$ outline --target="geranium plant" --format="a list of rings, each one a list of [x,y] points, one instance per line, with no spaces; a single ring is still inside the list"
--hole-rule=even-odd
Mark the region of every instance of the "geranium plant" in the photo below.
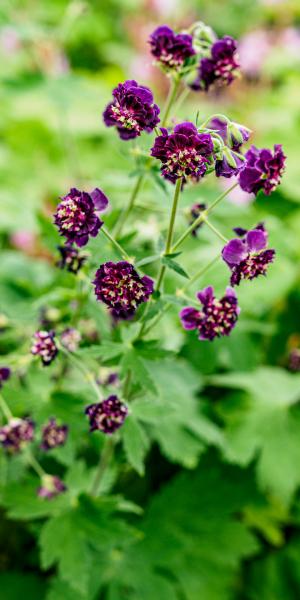
[[[270,149],[248,146],[252,133],[245,124],[236,123],[224,114],[200,115],[182,123],[177,120],[178,109],[192,88],[202,95],[213,89],[231,85],[240,74],[237,42],[229,36],[218,39],[209,27],[197,22],[189,30],[176,32],[164,24],[150,35],[149,50],[155,63],[168,78],[170,89],[163,110],[158,106],[150,89],[134,80],[119,83],[112,92],[112,100],[103,110],[104,124],[127,145],[143,136],[152,137],[150,153],[134,148],[140,159],[131,196],[111,227],[106,226],[106,216],[114,203],[114,197],[107,197],[100,178],[97,189],[63,189],[53,217],[53,227],[56,231],[59,256],[54,257],[55,267],[68,273],[68,286],[59,290],[61,305],[65,305],[62,319],[55,320],[50,298],[40,315],[40,323],[32,330],[33,339],[17,353],[12,353],[0,370],[0,404],[3,414],[0,442],[9,463],[21,469],[24,486],[24,507],[19,509],[20,518],[44,519],[40,538],[42,567],[47,570],[58,564],[50,598],[94,598],[99,589],[106,590],[105,598],[148,598],[137,575],[127,581],[126,568],[131,560],[139,571],[137,543],[143,544],[151,556],[146,534],[156,521],[153,514],[142,532],[119,514],[123,512],[139,513],[139,507],[118,494],[118,482],[126,472],[126,463],[121,457],[124,446],[127,462],[142,476],[148,450],[153,442],[168,438],[171,430],[184,439],[187,428],[207,443],[218,446],[218,430],[198,413],[194,401],[179,411],[177,403],[159,401],[160,387],[169,386],[170,372],[164,370],[164,361],[172,360],[174,354],[156,339],[157,326],[172,307],[176,306],[178,326],[199,337],[199,343],[213,344],[216,338],[229,335],[244,317],[239,300],[239,286],[250,286],[253,279],[266,274],[275,258],[275,249],[268,247],[267,223],[257,223],[249,231],[240,223],[234,223],[234,236],[229,241],[210,219],[235,187],[249,193],[270,195],[280,183],[285,168],[285,156],[279,143]],[[139,258],[139,247],[132,253],[131,225],[134,207],[149,172],[172,194],[168,225],[157,252]],[[50,405],[35,405],[32,415],[29,402],[28,414],[19,414],[18,403],[11,404],[5,391],[15,378],[31,394],[31,378],[49,372],[52,397]],[[209,177],[232,179],[233,183],[213,201],[202,200],[190,207],[187,229],[178,228],[176,219],[182,196],[189,185],[201,189],[202,181]],[[193,273],[187,274],[181,263],[186,240],[193,237],[195,246],[205,226],[221,241],[220,251]],[[176,562],[172,565],[170,578],[164,576],[164,561],[160,558],[157,573],[151,565],[146,576],[164,590],[160,598],[174,598],[172,578],[176,578]],[[200,277],[221,260],[228,275],[228,285],[220,295],[215,292],[213,274],[209,285],[203,288]],[[89,331],[89,319],[83,314],[86,305],[105,316],[106,335],[96,328]],[[110,259],[97,264],[89,247],[94,238],[98,248],[108,243],[111,253]],[[201,450],[187,437],[188,450],[184,466],[193,466]],[[14,497],[11,488],[4,502],[14,516]],[[173,290],[164,291],[166,273],[173,275]],[[180,450],[165,442],[168,455],[176,458]],[[162,371],[158,373],[148,365],[162,360]],[[189,296],[190,287],[197,285],[196,295]],[[251,553],[250,538],[244,554]],[[234,515],[235,509],[230,503],[229,513]],[[125,596],[115,590],[120,585]],[[153,555],[148,564],[156,563]]]

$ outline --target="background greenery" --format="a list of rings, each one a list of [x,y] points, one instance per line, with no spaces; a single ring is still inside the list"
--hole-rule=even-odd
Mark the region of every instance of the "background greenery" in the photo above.
[[[60,0],[3,0],[0,9],[1,109],[0,122],[0,177],[1,183],[0,342],[1,362],[5,364],[5,354],[18,354],[14,377],[3,393],[15,414],[31,413],[38,424],[53,414],[72,425],[69,442],[45,461],[49,471],[64,475],[70,491],[52,502],[42,502],[36,498],[37,477],[27,474],[24,457],[7,460],[1,452],[0,600],[16,600],[23,594],[35,600],[294,600],[300,597],[300,374],[288,371],[289,350],[300,346],[299,239],[300,213],[299,162],[297,148],[300,129],[299,89],[300,77],[300,8],[297,0],[143,0],[68,1]],[[176,305],[153,332],[163,345],[164,353],[142,344],[138,355],[125,358],[134,365],[141,385],[146,376],[148,392],[138,395],[124,429],[115,460],[102,483],[102,496],[94,501],[85,495],[102,443],[101,435],[89,437],[82,407],[93,401],[88,386],[74,369],[61,379],[55,366],[45,370],[29,361],[28,350],[32,333],[37,328],[41,309],[56,308],[51,320],[60,328],[76,319],[84,336],[82,355],[96,369],[120,367],[119,334],[115,333],[114,348],[108,343],[109,325],[104,311],[95,302],[88,289],[75,287],[73,275],[59,273],[54,264],[58,239],[50,219],[58,198],[74,185],[91,190],[97,184],[109,197],[113,208],[106,221],[109,227],[116,219],[133,186],[134,164],[131,145],[120,142],[113,131],[105,129],[100,116],[115,84],[131,77],[151,86],[159,103],[166,94],[166,81],[152,66],[145,40],[159,22],[181,27],[200,19],[212,26],[220,36],[227,33],[241,40],[244,77],[223,94],[213,95],[192,94],[176,117],[192,119],[220,111],[253,129],[253,142],[259,146],[282,143],[288,157],[286,174],[280,187],[271,197],[261,197],[247,205],[238,195],[220,205],[212,221],[229,237],[232,226],[249,226],[266,219],[277,258],[267,278],[243,284],[238,291],[242,311],[238,326],[229,339],[205,343],[181,331]],[[127,229],[126,248],[140,259],[156,252],[155,243],[170,206],[170,193],[150,179],[144,186],[133,221]],[[197,241],[190,239],[181,262],[190,274],[221,248],[209,231],[202,229]],[[184,191],[178,230],[185,226],[184,207],[218,194],[218,182],[209,181]],[[113,255],[111,248],[98,238],[89,245],[91,274],[97,265]],[[228,280],[227,267],[219,262],[197,287],[212,283],[220,294]],[[96,357],[87,349],[91,339],[102,342]],[[174,291],[174,276],[167,281],[167,290]],[[142,143],[149,149],[152,140],[146,136]],[[144,269],[155,277],[155,266]]]

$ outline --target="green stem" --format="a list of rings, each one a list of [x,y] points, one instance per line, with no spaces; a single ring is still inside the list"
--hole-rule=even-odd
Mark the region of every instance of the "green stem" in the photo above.
[[[0,397],[0,407],[7,421],[10,421],[13,417],[13,416],[6,402],[2,396],[1,394]]]
[[[99,489],[100,484],[102,480],[104,474],[110,462],[113,455],[114,445],[114,439],[111,437],[107,437],[104,442],[103,449],[101,453],[100,458],[93,483],[91,489],[90,494],[93,496],[97,496]]]
[[[184,294],[194,282],[207,272],[220,258],[220,254],[216,255],[207,265],[199,270],[195,274],[188,282],[184,287],[178,290],[177,295],[180,296],[184,295]],[[147,335],[152,328],[156,326],[163,316],[171,307],[173,303],[167,303],[156,317],[148,327],[143,331],[143,335]],[[141,331],[140,336],[141,338]]]
[[[172,79],[167,98],[163,113],[163,115],[161,123],[161,127],[165,127],[168,123],[168,119],[172,105],[176,97],[179,85],[180,85],[180,79]]]
[[[196,281],[208,271],[220,258],[220,253],[217,254],[207,265],[196,272],[193,276],[182,289],[178,291],[180,296],[180,292],[184,293],[190,288],[192,284]]]
[[[124,382],[122,396],[123,394],[124,399],[128,399],[130,389],[131,379],[131,372],[130,368],[127,372],[126,378],[125,378]]]
[[[93,389],[99,401],[102,401],[102,397],[101,393],[92,373],[85,367],[84,362],[79,360],[75,355],[65,348],[62,344],[58,344],[59,349],[65,354],[76,367],[78,369],[82,372],[89,383]]]
[[[189,95],[191,91],[192,90],[188,87],[185,87],[179,96],[176,103],[175,109],[175,113],[176,115],[184,102],[185,102]]]
[[[138,178],[134,187],[127,206],[121,214],[116,226],[115,230],[115,234],[116,238],[120,237],[123,227],[125,223],[133,208],[136,199],[140,190],[146,173],[142,173]]]
[[[207,218],[204,218],[204,222],[219,238],[226,243],[228,243],[229,240],[216,228],[209,222]]]
[[[185,231],[178,239],[172,247],[171,252],[175,252],[183,242],[192,232],[197,226],[204,222],[208,214],[239,184],[235,183],[230,187],[217,197],[215,201],[204,211],[198,217]]]
[[[174,228],[177,210],[179,197],[181,188],[182,180],[180,177],[176,182],[171,213],[168,231],[164,255],[170,254],[172,244]],[[162,265],[159,272],[158,277],[156,288],[156,291],[159,291],[163,280],[166,269],[165,265]]]
[[[117,250],[123,259],[130,262],[130,258],[126,252],[111,234],[103,227],[100,230],[104,235],[112,244]]]
[[[33,469],[37,474],[40,478],[41,478],[46,475],[46,472],[45,471],[38,462],[35,458],[33,454],[31,453],[29,449],[28,449],[26,453],[28,460],[29,463]]]

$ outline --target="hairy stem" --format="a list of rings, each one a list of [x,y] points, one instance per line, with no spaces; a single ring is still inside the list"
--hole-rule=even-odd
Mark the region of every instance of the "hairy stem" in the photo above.
[[[184,241],[192,232],[197,226],[204,222],[208,214],[239,184],[235,182],[231,187],[226,190],[216,198],[216,199],[206,210],[202,212],[196,220],[186,229],[184,233],[180,236],[172,247],[171,252],[175,252]]]
[[[110,462],[113,455],[114,445],[114,439],[111,437],[106,437],[102,451],[100,457],[94,480],[91,487],[90,494],[93,496],[97,496],[102,479],[105,472]]]
[[[175,100],[180,83],[180,79],[172,79],[169,91],[164,109],[161,123],[161,127],[165,127],[167,125],[170,112],[170,111]]]
[[[215,226],[210,223],[206,217],[205,217],[203,221],[220,239],[226,243],[228,242],[228,239],[224,236],[223,235]]]
[[[181,188],[182,180],[180,177],[176,182],[171,213],[166,243],[164,254],[165,255],[169,254],[171,250],[175,223],[179,197]],[[162,284],[166,268],[164,265],[162,265],[159,272],[157,281],[156,290],[159,291]]]
[[[122,258],[127,261],[130,262],[130,258],[126,252],[113,236],[102,226],[101,230],[100,230],[104,235],[112,244],[116,249]]]
[[[61,344],[59,344],[59,349],[69,358],[71,362],[73,362],[74,366],[81,371],[93,389],[96,395],[98,400],[102,401],[102,397],[101,393],[92,373],[87,369],[83,361],[82,361]]]
[[[145,173],[142,173],[138,178],[134,187],[127,206],[122,212],[117,223],[115,230],[115,234],[116,238],[120,237],[123,227],[125,223],[133,208],[136,199],[138,195],[142,185],[145,177]]]
[[[2,396],[1,394],[0,397],[0,407],[7,421],[10,421],[13,417],[13,416],[6,402]]]

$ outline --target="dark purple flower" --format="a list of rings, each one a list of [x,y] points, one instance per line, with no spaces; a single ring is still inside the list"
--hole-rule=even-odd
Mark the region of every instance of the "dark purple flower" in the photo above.
[[[216,337],[226,336],[230,334],[237,321],[240,310],[235,292],[232,288],[228,287],[224,296],[219,301],[214,295],[214,288],[210,286],[197,293],[197,297],[203,305],[199,310],[193,307],[186,307],[180,312],[180,316],[183,327],[187,330],[198,330],[200,340],[212,340]]]
[[[122,319],[130,318],[141,303],[148,301],[150,296],[153,292],[153,280],[146,276],[140,277],[133,265],[125,261],[121,261],[116,263],[110,262],[102,264],[96,273],[93,283],[95,286],[95,293],[98,300],[106,304],[112,311],[113,316]]]
[[[183,180],[192,179],[197,181],[205,175],[208,164],[212,162],[213,142],[210,134],[204,134],[198,133],[197,129],[193,123],[185,122],[176,126],[173,134],[169,134],[166,128],[161,129],[162,135],[156,137],[154,145],[150,154],[162,162],[162,175],[173,183],[179,178],[183,178]]]
[[[0,367],[0,390],[4,382],[6,381],[10,378],[11,374],[11,370],[7,367]]]
[[[221,160],[217,159],[215,163],[215,168],[216,176],[219,177],[221,176],[226,178],[230,178],[237,175],[240,171],[240,170],[244,168],[245,162],[243,158],[238,154],[232,150],[227,148],[223,150],[223,155]]]
[[[225,36],[213,43],[211,47],[211,56],[202,58],[199,66],[197,79],[191,85],[192,89],[196,90],[200,90],[204,89],[206,92],[213,84],[224,85],[230,85],[236,77],[240,66],[238,59],[237,48],[237,43],[231,36]]]
[[[165,25],[164,25],[157,28],[151,35],[149,41],[151,48],[151,53],[159,64],[168,71],[176,71],[180,69],[187,59],[195,54],[195,51],[192,44],[193,39],[191,35],[180,33],[176,34],[172,29]]]
[[[68,432],[68,425],[58,425],[55,418],[50,418],[48,423],[43,427],[42,432],[42,439],[41,448],[46,451],[55,448],[64,444],[66,440]]]
[[[98,217],[97,212],[102,212],[107,208],[108,200],[102,191],[96,188],[90,193],[79,190],[75,188],[71,188],[70,192],[66,195],[58,205],[57,210],[54,216],[54,222],[58,228],[61,235],[65,236],[69,244],[74,243],[81,247],[87,244],[90,236],[95,237],[103,223]]]
[[[286,157],[282,150],[282,146],[278,144],[274,146],[274,152],[268,149],[259,149],[252,145],[245,155],[246,161],[245,165],[239,176],[239,185],[245,192],[257,194],[261,190],[267,195],[271,194],[281,182],[281,178],[284,172]]]
[[[85,411],[85,413],[88,417],[90,421],[90,431],[99,430],[106,434],[112,434],[121,427],[128,414],[128,409],[126,405],[119,400],[117,396],[112,395],[100,403],[96,403],[88,406]]]
[[[58,350],[55,341],[55,334],[53,331],[39,330],[34,335],[34,342],[31,348],[31,352],[33,355],[37,355],[41,357],[42,362],[44,366],[48,366],[55,358],[58,352]]]
[[[295,348],[290,351],[290,353],[288,359],[288,365],[290,370],[294,372],[300,372],[300,349],[296,348]]]
[[[45,499],[51,499],[59,495],[67,490],[67,488],[63,482],[56,476],[52,476],[47,474],[42,477],[42,486],[38,490],[38,496]]]
[[[61,257],[57,264],[58,268],[65,269],[72,273],[77,274],[82,267],[86,260],[86,255],[80,253],[77,248],[70,245],[63,246],[59,246],[58,249],[60,253]]]
[[[12,418],[6,425],[0,428],[0,442],[3,447],[8,452],[12,454],[19,452],[22,448],[23,444],[27,442],[32,441],[34,436],[34,428],[35,426],[32,420],[28,418],[20,419],[22,418]]]
[[[200,216],[202,212],[206,210],[207,206],[206,204],[202,203],[197,203],[193,205],[192,206],[188,213],[189,221],[189,225],[192,225],[196,219]],[[202,226],[204,222],[200,222],[192,231],[192,236],[197,237],[197,233],[198,231]]]
[[[76,352],[77,349],[81,340],[81,335],[79,331],[77,329],[73,328],[66,328],[61,334],[61,341],[64,347],[71,352]]]
[[[265,275],[269,264],[273,262],[275,254],[275,249],[267,249],[268,239],[268,235],[264,228],[263,224],[259,224],[255,229],[248,231],[243,235],[243,229],[237,228],[238,235],[242,235],[242,237],[231,239],[225,246],[222,251],[222,255],[223,259],[228,265],[231,270],[231,285],[238,285],[242,279],[247,279],[251,280],[261,275]]]
[[[109,103],[104,112],[103,117],[105,125],[109,127],[114,126],[117,128],[120,138],[124,140],[128,140],[140,136],[142,131],[151,132],[159,122],[159,116],[160,109],[153,101],[153,95],[150,89],[140,85],[134,80],[129,80],[119,84],[113,91],[113,101]]]

